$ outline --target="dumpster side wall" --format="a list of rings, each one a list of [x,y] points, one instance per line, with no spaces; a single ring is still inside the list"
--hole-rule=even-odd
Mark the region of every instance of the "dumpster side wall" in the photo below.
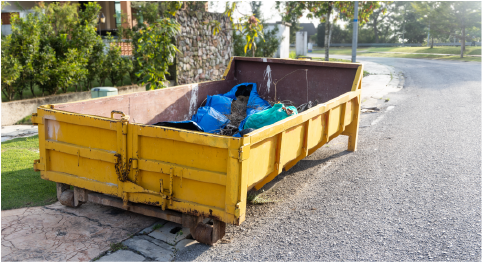
[[[192,115],[196,112],[208,95],[225,93],[230,90],[235,83],[235,80],[215,81],[196,84],[191,84],[163,89],[154,90],[136,93],[103,98],[94,99],[71,103],[59,104],[54,105],[55,109],[76,113],[93,115],[106,117],[110,117],[111,111],[114,110],[120,111],[130,116],[129,123],[153,124],[162,121],[179,121],[191,119]]]
[[[340,68],[329,66],[321,66],[323,63],[315,64],[301,63],[297,64],[275,63],[280,60],[269,59],[265,62],[240,60],[235,60],[235,77],[239,83],[248,82],[257,82],[258,92],[263,99],[270,101],[276,101],[291,100],[296,105],[300,105],[309,101],[324,103],[345,93],[351,91],[357,68]]]

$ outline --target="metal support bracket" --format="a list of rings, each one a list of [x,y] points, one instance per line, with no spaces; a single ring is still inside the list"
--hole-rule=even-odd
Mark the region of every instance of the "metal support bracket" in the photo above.
[[[33,165],[34,171],[44,171],[45,169],[45,165],[41,163],[40,164],[40,159],[36,159],[38,160],[34,160],[34,164]]]

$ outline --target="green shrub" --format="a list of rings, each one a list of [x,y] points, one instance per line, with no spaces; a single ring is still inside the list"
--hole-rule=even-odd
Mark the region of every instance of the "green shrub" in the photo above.
[[[290,59],[296,59],[296,52],[294,51],[290,51],[289,56]]]

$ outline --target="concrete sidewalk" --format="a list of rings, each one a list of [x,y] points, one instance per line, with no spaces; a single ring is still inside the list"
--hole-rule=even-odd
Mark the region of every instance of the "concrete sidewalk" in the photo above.
[[[33,125],[13,125],[9,126],[2,126],[1,131],[1,142],[3,142],[17,138],[24,137],[28,137],[33,136],[38,134],[38,127]]]
[[[362,108],[373,107],[377,105],[388,93],[400,91],[403,87],[404,81],[403,72],[393,67],[372,62],[364,61],[359,61],[363,66],[363,70],[368,72],[370,74],[362,79],[362,93],[361,97],[362,103]],[[339,55],[330,55],[331,58],[351,60],[351,56]],[[324,57],[324,54],[314,54],[312,53],[308,56],[315,57]]]

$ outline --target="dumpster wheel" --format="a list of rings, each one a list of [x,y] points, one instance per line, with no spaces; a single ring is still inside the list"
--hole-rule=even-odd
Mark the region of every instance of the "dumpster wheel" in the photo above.
[[[65,184],[59,183],[57,183],[57,196],[60,203],[65,206],[74,207],[74,208],[78,207],[83,203],[79,202],[78,202],[76,206],[74,199],[74,191],[70,190],[70,186]]]
[[[196,241],[212,246],[225,235],[225,231],[226,225],[223,221],[214,220],[212,225],[199,222],[191,232],[191,234]]]

